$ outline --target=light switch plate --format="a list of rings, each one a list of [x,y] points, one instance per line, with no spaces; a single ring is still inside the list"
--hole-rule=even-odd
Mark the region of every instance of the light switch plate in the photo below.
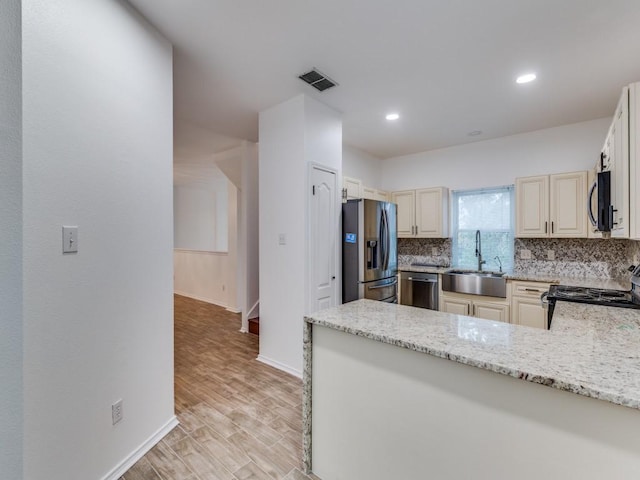
[[[437,247],[432,247],[432,256],[437,256],[439,255],[439,251]]]
[[[547,259],[550,260],[555,260],[555,251],[553,250],[547,250]]]
[[[278,236],[278,241],[279,245],[286,245],[286,236],[284,233],[280,233]]]
[[[62,226],[63,236],[63,253],[76,253],[78,250],[78,226]]]

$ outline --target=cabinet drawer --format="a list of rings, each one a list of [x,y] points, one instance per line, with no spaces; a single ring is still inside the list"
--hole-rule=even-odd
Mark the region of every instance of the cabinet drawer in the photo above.
[[[551,284],[547,283],[535,282],[519,282],[513,282],[512,289],[512,295],[517,296],[531,298],[540,298],[541,295],[548,290]]]

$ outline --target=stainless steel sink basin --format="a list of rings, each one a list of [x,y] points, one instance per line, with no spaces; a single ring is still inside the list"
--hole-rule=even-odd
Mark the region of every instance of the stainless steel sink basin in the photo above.
[[[452,292],[488,296],[506,298],[506,280],[503,273],[456,270],[452,270],[442,275],[442,290]]]

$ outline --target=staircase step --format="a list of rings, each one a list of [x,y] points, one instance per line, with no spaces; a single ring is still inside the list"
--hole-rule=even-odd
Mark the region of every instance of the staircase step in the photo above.
[[[256,334],[254,335],[259,335],[259,316],[255,318],[249,319],[249,333]]]

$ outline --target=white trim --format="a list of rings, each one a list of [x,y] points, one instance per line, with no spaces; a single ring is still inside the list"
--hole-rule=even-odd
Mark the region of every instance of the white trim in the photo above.
[[[174,252],[183,253],[189,253],[201,255],[209,255],[224,256],[228,256],[228,251],[214,251],[198,250],[178,248],[173,248]]]
[[[118,465],[102,478],[102,480],[117,480],[123,475],[139,460],[165,436],[179,424],[179,423],[175,415],[170,420],[143,443]]]
[[[248,333],[248,330],[243,327],[238,331],[241,333]]]
[[[180,291],[174,289],[174,294],[190,298],[201,301],[221,307],[233,313],[241,313],[241,311],[234,307],[229,306],[220,302],[215,301],[211,299]]]
[[[269,358],[259,354],[256,360],[292,375],[299,378],[302,378],[302,371],[291,367],[280,362]]]

